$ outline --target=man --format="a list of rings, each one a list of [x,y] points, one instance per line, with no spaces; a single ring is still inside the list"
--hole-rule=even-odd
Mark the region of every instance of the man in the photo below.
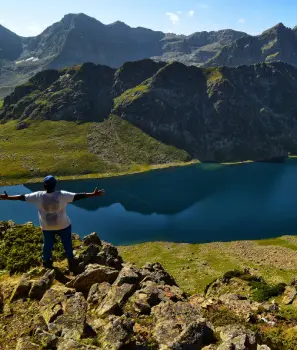
[[[104,196],[104,190],[97,190],[97,188],[91,193],[81,193],[77,194],[64,191],[56,191],[57,180],[51,175],[44,178],[44,187],[45,191],[40,191],[24,195],[9,196],[6,192],[0,195],[0,200],[16,200],[25,201],[33,204],[37,206],[38,210],[40,225],[43,232],[43,252],[42,254],[43,266],[47,268],[52,268],[52,251],[54,244],[55,235],[58,234],[60,237],[64,247],[70,271],[73,271],[75,267],[74,255],[72,245],[72,234],[71,223],[66,211],[67,204],[78,200],[100,196]]]

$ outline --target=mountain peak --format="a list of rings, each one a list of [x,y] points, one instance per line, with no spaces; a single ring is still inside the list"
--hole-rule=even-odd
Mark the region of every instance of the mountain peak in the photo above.
[[[126,28],[130,28],[130,26],[129,26],[125,23],[121,21],[118,21],[114,22],[108,25],[110,27]]]

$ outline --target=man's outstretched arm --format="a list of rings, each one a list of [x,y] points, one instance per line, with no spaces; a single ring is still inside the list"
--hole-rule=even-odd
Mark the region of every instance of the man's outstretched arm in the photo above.
[[[82,199],[91,198],[95,197],[104,196],[105,192],[103,189],[99,190],[96,187],[95,190],[91,193],[79,193],[75,195],[73,201],[77,201]]]
[[[0,200],[14,200],[25,201],[26,199],[25,200],[25,195],[21,195],[9,196],[8,195],[6,191],[4,191],[4,194],[0,194]]]

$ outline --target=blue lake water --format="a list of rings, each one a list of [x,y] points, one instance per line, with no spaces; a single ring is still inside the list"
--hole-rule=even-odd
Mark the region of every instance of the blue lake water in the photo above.
[[[281,164],[265,163],[256,163],[228,166],[207,164],[162,170],[134,175],[96,180],[60,181],[60,189],[76,192],[88,192],[97,186],[106,190],[106,197],[84,200],[68,206],[68,214],[72,221],[74,231],[82,236],[95,231],[105,240],[117,245],[132,244],[137,242],[156,241],[187,242],[193,243],[267,238],[288,234],[297,234],[297,163],[294,159]],[[31,203],[0,201],[0,220],[13,220],[18,223],[31,221],[38,225],[37,210]],[[0,188],[0,192],[7,191],[10,195],[28,193],[42,189],[42,184],[29,184]]]

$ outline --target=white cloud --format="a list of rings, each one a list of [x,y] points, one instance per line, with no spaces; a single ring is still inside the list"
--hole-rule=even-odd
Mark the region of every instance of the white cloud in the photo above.
[[[45,28],[40,25],[41,24],[35,23],[31,23],[26,29],[29,35],[37,35],[41,33],[44,29]]]
[[[180,22],[180,18],[178,14],[170,12],[168,12],[167,11],[166,16],[168,16],[173,25],[175,25],[179,23]]]
[[[246,22],[246,19],[244,18],[240,18],[238,21],[238,23],[242,24]]]
[[[194,10],[190,10],[188,13],[189,16],[192,17],[194,16],[195,12]]]

